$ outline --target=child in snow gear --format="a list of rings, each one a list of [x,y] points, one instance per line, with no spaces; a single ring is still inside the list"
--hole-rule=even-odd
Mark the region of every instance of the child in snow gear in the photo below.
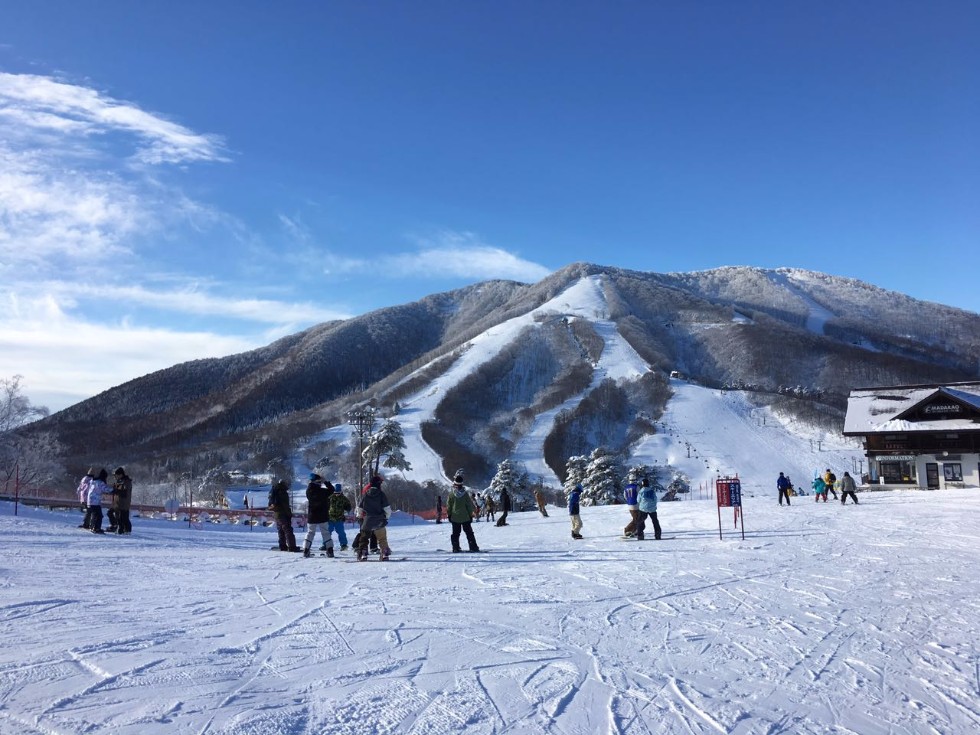
[[[823,478],[818,475],[813,481],[812,485],[815,497],[815,502],[818,502],[822,499],[826,504],[827,500],[827,485]]]
[[[638,511],[637,512],[636,531],[635,535],[637,540],[644,540],[645,521],[648,516],[651,519],[656,540],[660,540],[662,535],[657,513],[657,496],[656,489],[650,486],[648,480],[643,479],[637,498]]]
[[[568,499],[568,510],[571,522],[571,535],[573,539],[582,539],[583,537],[580,532],[583,525],[580,515],[580,496],[583,489],[581,484],[577,484],[569,494]]]
[[[841,504],[845,506],[848,495],[850,495],[854,504],[858,504],[858,500],[856,496],[856,486],[853,478],[845,471],[841,481]]]
[[[307,518],[307,530],[303,546],[303,557],[311,557],[311,547],[317,531],[319,529],[328,558],[334,556],[332,540],[328,527],[330,500],[334,490],[333,485],[329,483],[324,484],[321,476],[316,473],[310,473],[306,494],[308,503]]]
[[[454,554],[461,551],[460,542],[460,533],[465,532],[468,544],[468,551],[472,553],[480,551],[472,529],[472,520],[476,511],[472,499],[465,489],[462,474],[457,474],[454,478],[452,489],[448,496],[447,507],[447,516],[452,526],[451,539],[452,550]]]
[[[638,511],[637,500],[639,488],[635,482],[627,484],[624,490],[624,499],[631,518],[630,522],[627,524],[623,531],[624,538],[630,538],[634,536],[636,531],[636,524],[638,516]]]
[[[289,495],[289,484],[281,479],[274,482],[268,498],[268,509],[273,511],[275,517],[280,551],[297,552],[301,550],[297,546],[292,526],[292,514]]]
[[[388,545],[386,527],[392,511],[387,497],[381,488],[382,480],[380,476],[376,475],[372,477],[366,493],[362,497],[358,509],[358,516],[361,520],[361,529],[359,534],[358,561],[366,561],[368,557],[369,536],[373,533],[376,537],[381,551],[381,561],[388,561],[391,551]]]
[[[112,506],[109,512],[110,524],[109,533],[115,532],[120,535],[131,533],[132,529],[130,514],[132,490],[132,480],[125,472],[124,467],[117,467],[114,471],[114,477]]]
[[[784,476],[784,472],[780,472],[777,481],[777,486],[779,503],[780,507],[783,503],[783,499],[785,498],[788,507],[790,504],[790,497],[789,492],[792,487],[788,477]]]
[[[511,500],[510,495],[506,487],[503,487],[500,492],[500,500],[502,513],[500,518],[496,521],[496,526],[500,527],[508,525],[506,521],[511,508]]]

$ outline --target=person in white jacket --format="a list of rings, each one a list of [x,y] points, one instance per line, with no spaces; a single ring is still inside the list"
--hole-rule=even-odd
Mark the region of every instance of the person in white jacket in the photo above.
[[[108,475],[106,469],[102,468],[94,479],[89,481],[86,500],[87,509],[86,522],[90,531],[97,534],[103,534],[106,532],[102,529],[103,515],[101,505],[103,496],[112,493],[106,483]]]
[[[90,468],[86,474],[80,481],[76,491],[81,508],[83,512],[83,523],[78,527],[90,531],[87,500],[90,483],[94,481],[96,472],[95,468]]]

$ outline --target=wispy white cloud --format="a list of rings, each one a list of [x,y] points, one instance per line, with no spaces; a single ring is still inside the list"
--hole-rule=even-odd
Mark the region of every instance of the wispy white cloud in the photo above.
[[[99,323],[75,316],[52,296],[26,298],[9,295],[0,310],[0,376],[26,375],[25,391],[34,403],[56,410],[137,377],[189,360],[230,355],[267,344],[267,335],[245,336],[220,334],[204,331],[183,331],[160,328],[133,327],[123,323]]]
[[[342,275],[360,272],[370,272],[376,277],[390,278],[464,279],[475,281],[496,278],[535,282],[549,275],[551,271],[544,266],[524,259],[502,248],[486,244],[475,233],[441,230],[433,235],[412,237],[418,247],[415,251],[384,255],[384,268],[378,268],[378,261],[345,256],[334,253],[321,253],[317,262],[327,274]]]
[[[23,125],[27,122],[34,131],[55,130],[61,133],[92,135],[113,131],[129,132],[141,142],[133,156],[138,160],[149,164],[226,160],[220,136],[196,133],[179,124],[143,110],[132,104],[116,100],[90,88],[38,75],[0,73],[0,116]]]

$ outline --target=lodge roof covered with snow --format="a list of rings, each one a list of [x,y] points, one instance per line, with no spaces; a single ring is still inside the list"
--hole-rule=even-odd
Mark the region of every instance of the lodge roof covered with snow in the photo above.
[[[889,433],[939,431],[980,431],[980,381],[942,385],[922,385],[882,387],[852,390],[849,395],[843,434],[848,435],[865,435],[875,433]]]

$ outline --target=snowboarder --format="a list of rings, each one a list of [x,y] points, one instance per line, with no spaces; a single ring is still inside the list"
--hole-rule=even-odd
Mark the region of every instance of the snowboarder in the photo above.
[[[638,508],[637,501],[639,490],[638,485],[634,482],[626,485],[624,489],[624,499],[630,514],[631,519],[624,529],[623,534],[625,538],[631,538],[635,536],[638,516]],[[648,485],[648,481],[645,477],[642,482],[643,486]]]
[[[856,488],[854,479],[845,471],[841,481],[841,504],[845,506],[848,495],[850,495],[854,504],[858,504],[858,500],[856,496]]]
[[[361,527],[359,535],[358,561],[364,561],[368,560],[369,537],[373,534],[376,538],[381,552],[380,560],[385,562],[389,559],[391,551],[388,545],[387,538],[386,526],[392,512],[388,499],[381,487],[383,479],[378,475],[374,475],[371,479],[367,492],[362,496],[358,509],[358,516],[361,520]]]
[[[583,489],[582,484],[576,484],[572,491],[568,495],[568,510],[571,522],[571,535],[573,539],[582,539],[583,537],[580,532],[583,525],[580,515],[580,496]]]
[[[655,540],[660,540],[662,535],[657,513],[657,496],[656,489],[650,486],[648,481],[644,479],[637,497],[637,505],[638,505],[635,536],[637,540],[644,540],[645,522],[647,516],[651,519],[654,531]]]
[[[784,472],[780,472],[777,482],[779,505],[782,506],[784,497],[785,498],[787,506],[791,505],[790,500],[789,491],[792,486],[788,477],[784,476]]]
[[[341,551],[347,550],[348,544],[345,528],[346,514],[353,509],[350,500],[343,494],[341,485],[332,486],[328,480],[327,485],[333,488],[329,503],[328,539],[332,539],[332,534],[336,531]],[[323,546],[329,547],[333,543],[329,541]]]
[[[492,496],[488,494],[485,500],[484,506],[486,518],[486,522],[495,521],[495,502]]]
[[[452,489],[448,496],[447,505],[447,517],[452,526],[451,538],[452,552],[457,553],[461,552],[460,541],[460,532],[465,532],[468,544],[468,551],[472,553],[480,552],[472,527],[472,521],[475,511],[473,500],[467,493],[463,484],[463,476],[457,473],[453,481]]]
[[[328,527],[330,503],[334,488],[331,484],[324,484],[321,475],[311,472],[306,492],[308,506],[307,515],[307,530],[303,546],[303,557],[311,557],[311,547],[318,529],[326,549],[326,554],[329,558],[334,556],[332,538]]]
[[[835,500],[837,500],[838,496],[835,490],[835,485],[837,481],[836,475],[827,467],[823,479],[828,491],[832,494]]]
[[[102,528],[103,516],[101,505],[103,495],[112,493],[106,484],[108,473],[103,467],[88,484],[86,500],[87,511],[84,525],[92,532],[98,534],[106,533]]]
[[[500,527],[508,525],[506,521],[508,514],[511,509],[511,500],[510,495],[506,487],[503,487],[500,492],[500,500],[502,513],[501,518],[496,521],[496,526]]]
[[[482,521],[482,512],[480,504],[475,491],[470,493],[470,494],[473,505],[473,521]]]
[[[539,511],[543,517],[549,517],[546,508],[546,504],[544,495],[540,488],[534,490],[534,495],[535,499]]]
[[[90,530],[88,509],[87,504],[87,499],[90,482],[94,481],[96,472],[95,468],[89,468],[86,474],[81,479],[77,488],[77,493],[80,505],[83,512],[83,523],[79,525],[79,528]]]
[[[292,526],[292,513],[289,495],[289,484],[281,479],[274,482],[268,497],[268,509],[274,513],[278,535],[278,545],[280,551],[298,552],[301,550],[297,546]]]
[[[130,514],[132,491],[132,480],[125,472],[124,467],[117,467],[114,471],[114,477],[112,506],[109,512],[110,526],[107,530],[111,533],[115,532],[120,535],[131,533],[132,529]]]

